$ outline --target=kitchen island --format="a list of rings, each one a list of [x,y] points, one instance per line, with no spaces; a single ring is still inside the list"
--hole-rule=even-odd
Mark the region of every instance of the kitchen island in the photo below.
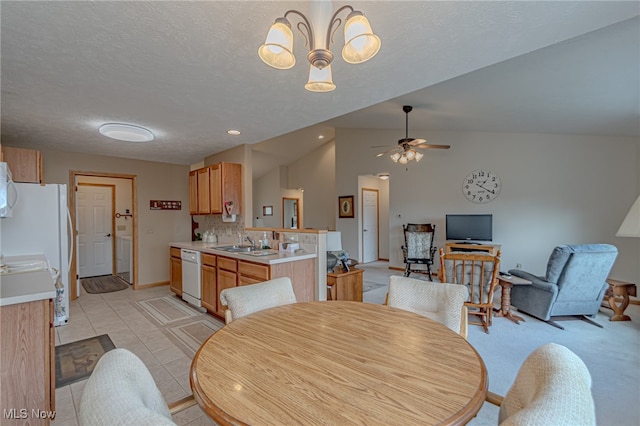
[[[170,257],[171,263],[170,286],[171,290],[178,295],[182,295],[182,265],[180,261],[180,249],[186,249],[200,252],[201,262],[201,304],[210,313],[223,319],[225,307],[220,304],[219,294],[223,289],[237,286],[258,283],[275,278],[284,277],[290,277],[298,301],[309,301],[318,300],[317,295],[316,273],[317,253],[311,251],[299,250],[293,253],[286,252],[273,249],[267,250],[235,251],[228,249],[233,245],[222,243],[217,244],[198,241],[193,242],[175,242],[170,244]]]

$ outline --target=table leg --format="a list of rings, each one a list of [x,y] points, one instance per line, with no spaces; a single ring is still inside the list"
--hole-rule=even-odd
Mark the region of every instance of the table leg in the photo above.
[[[626,286],[615,286],[608,300],[611,308],[614,312],[614,315],[610,319],[610,321],[629,321],[632,319],[628,316],[623,313],[629,304],[629,296],[627,291]],[[622,301],[620,305],[617,304],[616,296],[622,296]]]
[[[510,303],[510,294],[513,284],[509,282],[505,281],[499,280],[499,284],[500,284],[502,288],[501,293],[501,306],[499,312],[495,315],[498,317],[504,317],[512,321],[517,324],[519,324],[519,321],[525,321],[521,316],[516,315],[511,312]]]

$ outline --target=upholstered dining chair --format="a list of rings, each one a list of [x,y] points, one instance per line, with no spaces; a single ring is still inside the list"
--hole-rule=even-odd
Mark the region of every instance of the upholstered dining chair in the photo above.
[[[486,400],[490,403],[499,406],[499,426],[525,426],[572,425],[590,426],[596,424],[594,403],[591,391],[591,376],[584,362],[574,353],[565,347],[554,343],[548,343],[534,350],[526,359],[518,372],[514,382],[504,398],[489,391]]]
[[[447,283],[437,283],[405,277],[391,276],[387,298],[387,305],[393,307],[413,312],[427,317],[443,324],[466,339],[467,335],[467,308],[463,305],[468,299],[468,291],[466,287]]]
[[[409,277],[411,273],[411,265],[425,265],[427,269],[427,273],[430,281],[432,279],[431,266],[433,265],[436,249],[433,244],[435,233],[435,225],[429,224],[412,224],[403,225],[404,238],[405,242],[401,248],[403,253],[403,257],[405,265],[405,271],[404,276]]]
[[[256,284],[246,285],[224,289],[220,294],[220,303],[228,308],[225,312],[225,319],[227,325],[234,320],[246,315],[262,310],[282,305],[296,303],[297,301],[290,278],[288,277],[282,277]]]
[[[465,304],[469,309],[469,314],[478,317],[479,322],[468,321],[470,324],[481,325],[486,333],[489,333],[488,327],[492,324],[493,298],[494,290],[498,282],[498,276],[501,253],[499,249],[495,256],[484,252],[454,252],[446,253],[440,248],[440,260],[441,264],[440,273],[442,282],[464,285],[469,293],[469,297]]]
[[[192,394],[187,397],[168,405],[156,385],[153,378],[144,363],[134,353],[122,348],[117,348],[107,352],[100,358],[84,388],[81,400],[79,414],[79,421],[80,425],[103,426],[121,425],[126,426],[152,426],[175,425],[171,415],[197,404]]]

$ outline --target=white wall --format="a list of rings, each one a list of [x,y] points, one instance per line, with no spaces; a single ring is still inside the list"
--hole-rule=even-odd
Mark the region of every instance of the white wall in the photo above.
[[[306,156],[289,165],[288,179],[290,188],[304,188],[304,208],[302,212],[304,220],[304,228],[335,230],[335,222],[337,214],[337,198],[335,190],[335,144],[333,140],[324,144]]]
[[[560,244],[601,242],[615,244],[621,252],[610,276],[640,283],[640,239],[615,237],[615,233],[631,205],[640,192],[640,139],[567,135],[533,134],[504,134],[420,131],[414,130],[414,134],[427,134],[431,143],[452,145],[450,150],[426,150],[423,161],[405,166],[392,163],[388,157],[376,158],[372,145],[394,144],[401,135],[396,130],[336,129],[336,186],[341,194],[353,194],[359,198],[358,176],[387,171],[391,173],[389,193],[389,253],[391,266],[401,267],[402,224],[429,222],[436,224],[436,245],[444,246],[444,218],[446,213],[492,213],[494,218],[494,242],[502,245],[502,270],[511,269],[518,263],[533,273],[544,273],[548,257],[554,246]],[[479,168],[486,168],[498,174],[502,180],[502,191],[498,199],[483,205],[474,204],[464,198],[461,191],[462,180],[468,172]],[[358,227],[354,219],[336,219],[336,229],[342,232],[344,248],[352,254],[358,250]],[[360,204],[358,200],[355,204],[357,218]]]
[[[137,176],[137,193],[138,233],[138,284],[152,284],[169,280],[169,262],[168,249],[170,241],[191,241],[188,179],[189,167],[185,166],[112,157],[48,150],[42,150],[44,182],[49,183],[69,184],[69,170],[90,172],[128,174]],[[169,200],[179,200],[182,204],[182,210],[150,210],[150,199]]]

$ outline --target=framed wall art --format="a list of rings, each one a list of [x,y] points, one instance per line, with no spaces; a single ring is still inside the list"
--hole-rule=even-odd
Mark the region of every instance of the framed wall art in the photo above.
[[[263,216],[273,216],[273,207],[271,206],[263,206]]]
[[[354,218],[354,209],[353,211],[354,196],[339,196],[339,218]]]

